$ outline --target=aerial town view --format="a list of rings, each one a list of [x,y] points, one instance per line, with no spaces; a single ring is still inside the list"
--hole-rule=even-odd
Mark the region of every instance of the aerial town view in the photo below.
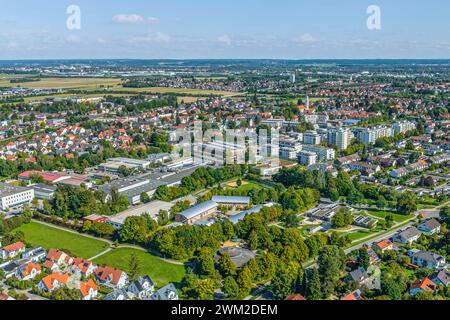
[[[321,301],[366,300],[450,300],[450,35],[449,4],[441,0],[426,4],[435,15],[420,24],[405,16],[422,11],[423,1],[349,1],[344,5],[329,0],[321,7],[314,1],[192,1],[190,9],[185,1],[88,2],[5,1],[1,3],[0,28],[0,300],[32,300],[141,300],[143,304],[176,303],[172,315],[194,315],[207,318],[208,309],[184,309],[183,302],[213,301],[219,306],[233,306],[229,302],[256,304],[260,314],[276,314],[287,300]],[[328,24],[318,23],[305,12],[313,10],[317,19],[328,19]],[[222,311],[237,314],[246,310],[237,308]]]

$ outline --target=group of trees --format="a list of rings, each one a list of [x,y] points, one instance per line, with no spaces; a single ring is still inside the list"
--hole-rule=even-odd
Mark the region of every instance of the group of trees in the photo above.
[[[127,198],[123,195],[120,196],[115,190],[112,190],[109,201],[107,199],[107,195],[98,189],[93,191],[66,185],[60,185],[55,192],[54,198],[50,201],[44,200],[43,205],[43,209],[45,213],[69,219],[80,219],[93,213],[101,215],[111,215],[127,209],[129,204]]]
[[[248,171],[248,167],[245,165],[228,165],[220,168],[202,167],[198,169],[190,176],[183,178],[180,187],[172,187],[162,186],[158,187],[154,195],[154,199],[165,201],[171,201],[189,194],[206,188],[213,187],[213,186],[237,177],[241,177]]]

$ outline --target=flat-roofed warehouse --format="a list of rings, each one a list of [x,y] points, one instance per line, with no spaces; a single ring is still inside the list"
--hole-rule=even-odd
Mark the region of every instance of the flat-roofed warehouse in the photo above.
[[[232,196],[214,196],[213,195],[212,200],[218,204],[223,206],[236,207],[244,208],[250,205],[250,197]]]
[[[113,158],[106,160],[107,162],[98,166],[98,168],[106,172],[110,172],[115,173],[119,172],[120,167],[125,167],[129,169],[139,169],[144,170],[148,169],[151,164],[151,162],[147,160],[144,160],[128,158],[118,157],[120,158]]]
[[[176,222],[182,222],[187,224],[191,224],[195,222],[211,215],[217,212],[218,204],[211,200],[196,205],[182,212],[177,214],[175,217]]]
[[[52,199],[57,188],[56,186],[44,184],[45,183],[40,183],[30,186],[34,191],[35,196],[39,199],[45,199],[50,200]]]
[[[141,216],[145,214],[149,214],[152,218],[156,219],[158,215],[161,210],[170,211],[174,204],[172,203],[161,201],[152,201],[152,202],[131,208],[127,210],[117,214],[109,218],[106,222],[112,225],[117,229],[121,229],[126,219],[126,218],[136,216]]]
[[[25,204],[30,204],[34,198],[34,190],[29,188],[17,186],[12,185],[4,183],[0,183],[0,189],[1,209],[6,210],[13,207]]]
[[[159,186],[166,185],[166,183],[159,181],[154,181],[149,179],[135,178],[126,178],[124,179],[120,179],[104,185],[98,187],[99,190],[101,190],[110,195],[112,192],[112,190],[116,190],[120,196],[124,194],[127,198],[129,203],[134,205],[140,203],[140,197],[142,193],[147,193],[151,197]]]

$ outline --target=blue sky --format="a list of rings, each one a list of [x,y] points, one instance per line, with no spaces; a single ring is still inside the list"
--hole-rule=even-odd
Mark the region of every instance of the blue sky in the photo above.
[[[0,0],[0,59],[109,58],[273,58],[300,59],[343,58],[450,58],[450,1],[445,0],[286,0],[72,0]],[[366,25],[367,15],[366,8],[373,4],[381,8],[381,30],[369,30]],[[81,30],[68,30],[66,26],[68,5],[78,5],[81,10]]]

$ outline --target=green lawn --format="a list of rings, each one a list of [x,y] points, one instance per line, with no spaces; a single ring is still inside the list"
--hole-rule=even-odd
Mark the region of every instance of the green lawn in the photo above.
[[[351,232],[353,233],[348,233],[349,238],[353,241],[361,239],[369,236],[376,233],[373,232],[368,230],[360,230],[362,231]]]
[[[387,211],[371,210],[367,210],[369,214],[384,219],[387,215],[391,215],[394,217],[394,221],[397,222],[403,222],[413,217],[411,216],[413,215],[403,215],[392,212]]]
[[[69,251],[71,255],[88,259],[89,258],[94,256],[105,250],[110,246],[107,243],[64,231],[45,225],[34,222],[31,223],[22,225],[18,230],[24,232],[26,242],[34,246],[41,246],[47,249],[54,248]]]
[[[109,266],[123,270],[128,273],[130,257],[133,253],[137,256],[141,268],[139,272],[143,275],[149,275],[156,284],[157,287],[161,287],[171,282],[176,285],[180,283],[185,274],[185,266],[172,264],[164,261],[154,255],[135,249],[124,248],[122,249],[116,249],[105,254],[94,260],[95,263],[99,265],[105,264]]]

